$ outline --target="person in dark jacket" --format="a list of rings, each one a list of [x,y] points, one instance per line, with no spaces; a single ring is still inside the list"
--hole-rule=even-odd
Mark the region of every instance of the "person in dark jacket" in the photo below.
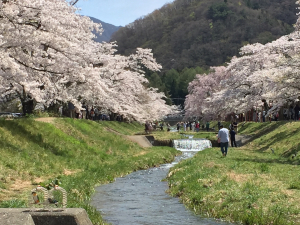
[[[231,126],[230,135],[231,143],[231,147],[235,147],[233,146],[237,147],[236,141],[235,138],[236,133],[233,126],[232,128]]]
[[[294,117],[297,122],[299,119],[299,114],[300,108],[298,104],[297,103],[294,109],[295,116]]]

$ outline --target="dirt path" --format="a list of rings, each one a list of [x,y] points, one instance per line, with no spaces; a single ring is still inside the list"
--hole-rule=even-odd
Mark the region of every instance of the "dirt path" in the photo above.
[[[44,117],[42,118],[36,118],[35,120],[37,121],[49,123],[54,123],[54,120],[58,118],[54,117]]]
[[[126,138],[138,144],[142,147],[152,147],[152,145],[146,137],[142,135],[137,135],[135,136],[126,136]]]
[[[115,130],[110,128],[106,128],[107,130],[108,131],[114,133],[123,137],[129,140],[138,144],[142,147],[152,147],[152,145],[147,138],[143,135],[133,135],[135,136],[124,135]]]

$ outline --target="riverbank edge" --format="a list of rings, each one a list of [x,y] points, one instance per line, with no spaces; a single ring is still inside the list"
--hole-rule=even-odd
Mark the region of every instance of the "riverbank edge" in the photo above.
[[[300,209],[296,203],[300,200],[300,188],[299,175],[300,171],[298,167],[300,163],[299,159],[294,155],[299,151],[300,123],[283,121],[276,123],[249,123],[241,130],[241,134],[247,135],[251,135],[252,138],[247,140],[249,142],[246,146],[238,148],[229,148],[229,152],[227,157],[222,157],[219,148],[208,149],[199,153],[193,158],[180,163],[171,169],[167,179],[169,184],[169,194],[180,198],[182,202],[188,208],[197,214],[206,217],[214,218],[232,222],[247,224],[300,224]]]
[[[47,174],[43,174],[43,177],[52,177],[52,179],[45,180],[39,183],[44,186],[52,182],[53,178],[63,187],[68,191],[68,207],[73,208],[84,208],[87,212],[94,225],[102,225],[107,224],[103,220],[100,213],[90,204],[91,197],[95,190],[95,187],[106,183],[113,182],[115,178],[124,176],[134,171],[146,169],[153,167],[159,166],[160,164],[172,162],[175,156],[179,154],[177,150],[167,147],[161,147],[143,148],[139,147],[135,144],[131,144],[128,140],[124,140],[130,147],[126,149],[127,153],[123,155],[114,157],[110,155],[110,161],[105,162],[105,157],[97,168],[93,167],[91,162],[87,162],[85,168],[77,168],[79,171],[66,175],[53,170]],[[59,132],[71,139],[74,149],[79,148],[83,143],[84,135],[89,134],[86,130],[91,130],[102,125],[91,121],[82,121],[78,120],[62,119],[51,121],[51,125],[45,124],[45,133],[42,125],[31,119],[24,119],[22,123],[21,120],[11,121],[1,121],[0,129],[7,130],[11,130],[4,135],[8,135],[13,139],[12,125],[22,126],[22,131],[25,136],[27,132],[29,137],[34,137],[34,140],[29,140],[37,143],[42,149],[47,146],[44,139],[54,134]],[[5,208],[20,208],[27,207],[28,191],[33,187],[32,186],[21,193],[15,193],[14,198],[4,201],[0,201],[0,207]],[[120,130],[125,129],[134,131],[143,129],[143,126],[135,124],[132,128],[130,125],[121,123],[111,123],[114,129],[120,125]],[[61,160],[66,170],[69,166],[66,161],[72,161],[72,157],[67,160]],[[6,140],[3,135],[3,147],[1,151],[6,151],[4,146],[10,146],[10,143],[4,143]],[[17,166],[11,163],[8,168],[13,171]],[[67,130],[61,130],[62,123],[67,124]],[[14,163],[25,164],[30,162],[23,162],[19,159]],[[91,143],[99,141],[90,137],[88,139]],[[59,161],[61,156],[55,158],[55,163],[60,163]],[[110,139],[123,139],[115,135]],[[23,172],[17,170],[11,173],[20,174]],[[25,149],[29,143],[22,143]],[[113,147],[114,143],[110,141],[109,146]],[[84,132],[80,131],[77,127],[84,129]],[[84,144],[87,148],[92,146],[88,144]],[[8,166],[8,164],[1,164],[0,166]],[[131,155],[131,148],[135,148]],[[12,180],[19,180],[15,176]],[[37,185],[38,183],[34,181],[32,184]],[[31,126],[31,130],[25,130]],[[103,129],[99,127],[101,133]],[[99,135],[99,139],[104,138]],[[41,161],[40,164],[47,163]],[[1,191],[6,190],[1,187]],[[40,170],[37,166],[35,169]],[[62,148],[65,146],[57,146]],[[86,160],[82,157],[82,161]],[[73,167],[73,171],[77,170]],[[11,149],[6,150],[11,152]],[[23,151],[20,148],[19,152]],[[35,130],[33,126],[37,127]]]

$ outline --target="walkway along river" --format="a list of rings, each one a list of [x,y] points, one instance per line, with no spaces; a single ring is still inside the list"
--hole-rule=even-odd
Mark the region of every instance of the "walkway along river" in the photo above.
[[[122,178],[117,178],[115,182],[97,187],[94,195],[92,199],[92,205],[99,211],[100,211],[106,221],[114,225],[220,225],[229,224],[211,219],[205,219],[195,215],[190,211],[186,209],[184,205],[180,203],[178,198],[174,198],[165,193],[168,188],[167,182],[160,181],[165,178],[170,168],[180,161],[191,157],[198,152],[191,148],[191,146],[196,146],[200,148],[209,147],[209,141],[203,140],[202,144],[200,139],[191,145],[191,141],[194,139],[184,139],[182,140],[174,141],[174,145],[180,146],[180,150],[184,153],[182,155],[177,157],[173,163],[169,164],[164,164],[157,168],[153,168],[146,170],[134,172],[127,176]],[[184,146],[189,149],[183,149]]]

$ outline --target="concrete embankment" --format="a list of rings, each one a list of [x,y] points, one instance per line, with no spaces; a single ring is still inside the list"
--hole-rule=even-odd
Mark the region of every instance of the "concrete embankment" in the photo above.
[[[55,209],[46,209],[12,208],[0,208],[0,224],[3,225],[93,225],[89,218],[85,210],[80,208]]]

